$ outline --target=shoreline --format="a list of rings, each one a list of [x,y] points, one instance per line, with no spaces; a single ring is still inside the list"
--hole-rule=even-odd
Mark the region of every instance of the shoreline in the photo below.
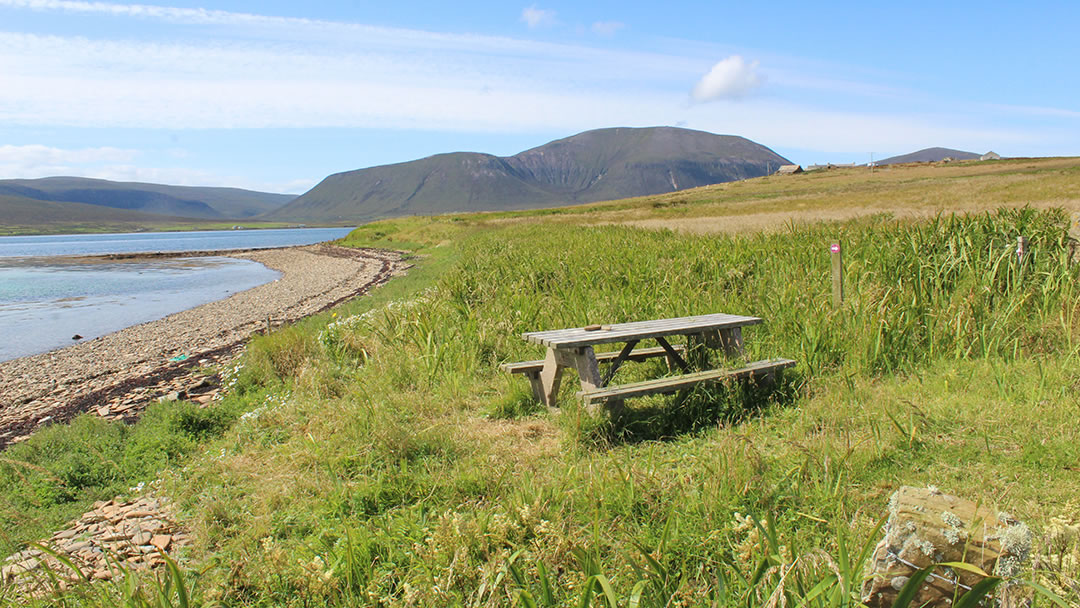
[[[268,317],[277,325],[292,322],[363,294],[407,269],[400,252],[371,249],[353,249],[324,244],[293,247],[204,252],[172,252],[79,257],[107,259],[219,256],[249,259],[283,274],[278,279],[228,297],[80,343],[44,353],[0,362],[0,449],[29,437],[36,429],[54,422],[62,422],[89,411],[105,418],[131,421],[148,405],[162,398],[181,398],[198,393],[196,400],[206,403],[218,387],[214,378],[196,377],[197,368],[220,365],[234,358],[252,334],[266,329]]]

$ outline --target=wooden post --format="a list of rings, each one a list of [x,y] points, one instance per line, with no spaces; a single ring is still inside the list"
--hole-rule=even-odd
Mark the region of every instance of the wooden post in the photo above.
[[[1016,253],[1018,261],[1022,263],[1028,252],[1028,242],[1025,236],[1017,236],[1017,246]]]
[[[266,320],[266,333],[268,336],[271,332],[272,326],[271,321],[271,317],[268,313]]]
[[[844,298],[843,287],[843,272],[842,251],[841,242],[838,240],[830,244],[831,259],[832,263],[832,299],[834,308],[841,308]]]

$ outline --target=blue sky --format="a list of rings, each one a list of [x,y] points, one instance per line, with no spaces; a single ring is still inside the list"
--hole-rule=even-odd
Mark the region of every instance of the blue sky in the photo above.
[[[76,0],[0,0],[0,178],[72,175],[191,185],[215,185],[301,193],[330,173],[460,150],[507,155],[588,129],[604,127],[670,125],[749,137],[798,163],[861,162],[934,146],[1021,156],[1080,155],[1080,44],[1074,30],[1080,22],[1080,3],[953,2],[949,3],[785,2],[394,2],[173,1],[166,4],[130,4]]]

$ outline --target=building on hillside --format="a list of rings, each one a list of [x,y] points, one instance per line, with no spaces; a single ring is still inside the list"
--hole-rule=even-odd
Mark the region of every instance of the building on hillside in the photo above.
[[[980,157],[980,161],[995,160],[1001,160],[1001,156],[995,152],[990,151]]]
[[[860,165],[853,163],[840,164],[830,163],[826,164],[819,164],[809,165],[806,169],[806,171],[829,170],[839,168],[854,168]]]
[[[792,165],[784,165],[780,166],[776,173],[778,175],[788,175],[801,173],[804,171],[800,165]]]

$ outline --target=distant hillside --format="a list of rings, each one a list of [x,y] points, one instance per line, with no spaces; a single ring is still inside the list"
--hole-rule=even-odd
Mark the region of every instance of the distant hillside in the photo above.
[[[309,192],[280,209],[266,215],[264,219],[284,221],[366,221],[386,217],[472,211],[513,210],[582,203],[662,193],[765,175],[789,161],[763,146],[746,139],[678,128],[657,127],[653,128],[616,128],[588,131],[508,157],[462,152],[442,154],[414,161],[357,170],[329,176]]]
[[[71,230],[81,228],[128,230],[141,229],[144,225],[190,221],[185,219],[79,203],[43,201],[24,197],[0,194],[0,234],[60,230]]]
[[[248,218],[275,210],[296,197],[289,195],[258,192],[232,188],[193,187],[127,182],[115,182],[104,180],[74,177],[51,177],[39,179],[22,179],[0,180],[0,195],[9,195],[57,203],[80,203],[101,207],[176,217],[203,219],[235,219]]]
[[[875,165],[884,165],[919,162],[939,162],[948,157],[957,160],[966,160],[979,159],[982,155],[975,153],[939,147],[933,147],[903,155],[891,157],[880,161],[876,161]]]

